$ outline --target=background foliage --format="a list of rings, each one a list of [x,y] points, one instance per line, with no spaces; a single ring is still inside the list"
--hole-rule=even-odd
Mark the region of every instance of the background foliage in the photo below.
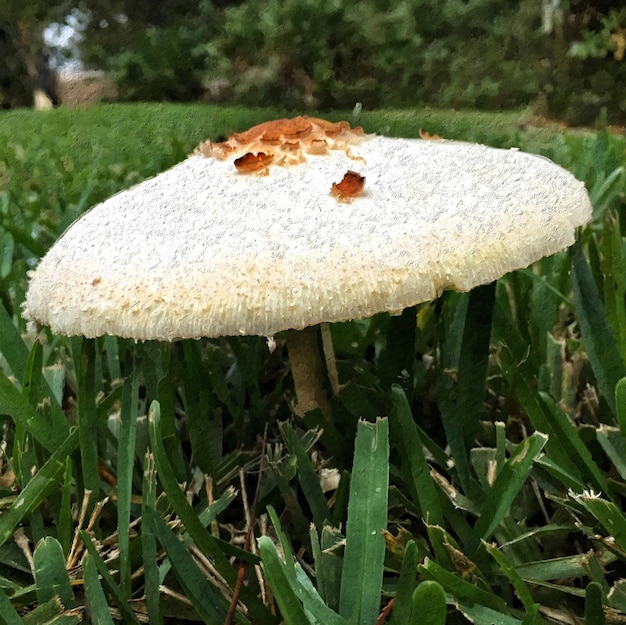
[[[626,102],[622,87],[626,78],[626,10],[618,3],[583,0],[541,2],[534,0],[507,3],[500,0],[401,0],[391,3],[386,0],[285,0],[203,0],[199,2],[184,0],[169,3],[75,0],[57,0],[47,4],[11,1],[0,28],[0,45],[8,62],[0,71],[0,105],[7,107],[30,104],[29,88],[35,78],[33,57],[41,48],[42,31],[48,22],[69,20],[80,33],[79,54],[87,67],[107,71],[117,84],[120,98],[127,100],[157,100],[186,101],[203,98],[247,105],[326,109],[354,106],[357,101],[367,108],[424,105],[498,110],[532,104],[538,113],[561,119],[573,125],[589,125],[599,118],[621,124],[626,118]]]
[[[226,95],[248,103],[269,101],[326,108],[352,106],[357,100],[367,107],[391,106],[415,101],[446,106],[496,108],[527,104],[537,93],[540,85],[534,67],[542,46],[539,16],[530,3],[505,7],[498,1],[440,3],[406,0],[387,6],[386,2],[364,0],[356,4],[327,0],[321,3],[304,0],[266,3],[253,0],[225,11],[223,32],[208,48],[208,75],[232,77],[232,91]]]
[[[124,98],[186,99],[204,92],[208,97],[246,104],[317,108],[352,107],[357,101],[370,108],[422,104],[462,108],[475,107],[493,110],[534,104],[538,111],[577,124],[589,124],[604,113],[615,124],[626,118],[626,103],[620,86],[626,77],[623,50],[626,10],[591,2],[545,3],[527,0],[512,4],[494,0],[463,1],[403,0],[391,4],[385,0],[361,0],[352,3],[341,0],[308,0],[184,3],[171,9],[125,11],[113,4],[107,15],[100,15],[102,9],[89,6],[91,17],[81,46],[88,63],[114,72]]]

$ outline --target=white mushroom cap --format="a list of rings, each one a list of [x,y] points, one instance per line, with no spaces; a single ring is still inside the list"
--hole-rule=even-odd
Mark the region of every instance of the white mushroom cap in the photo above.
[[[358,129],[304,117],[262,124],[221,144],[204,143],[186,161],[93,207],[66,231],[32,272],[23,316],[58,333],[91,337],[108,334],[139,339],[174,339],[246,334],[270,336],[282,330],[369,316],[382,311],[396,311],[437,297],[444,289],[468,290],[572,245],[576,228],[589,222],[592,209],[583,184],[549,160],[525,153],[456,142],[396,139],[364,134]]]

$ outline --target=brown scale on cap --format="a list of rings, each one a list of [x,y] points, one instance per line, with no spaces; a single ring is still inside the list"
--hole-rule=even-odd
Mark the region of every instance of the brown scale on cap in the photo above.
[[[331,187],[331,194],[341,202],[350,202],[353,198],[362,193],[365,183],[365,177],[354,171],[348,170],[339,183],[333,183]]]
[[[235,159],[234,163],[237,170],[243,173],[248,173],[259,172],[262,170],[267,171],[267,167],[273,160],[273,155],[264,153],[262,152],[255,154],[249,152]]]
[[[235,133],[225,141],[215,143],[209,140],[201,143],[193,154],[224,160],[233,158],[236,169],[242,173],[267,174],[269,165],[290,166],[306,162],[306,154],[317,155],[325,155],[331,150],[342,150],[351,158],[358,158],[351,154],[349,147],[365,136],[361,127],[351,128],[348,122],[342,121],[335,123],[321,119],[307,116],[301,116],[293,118],[269,121],[257,125],[241,133]]]

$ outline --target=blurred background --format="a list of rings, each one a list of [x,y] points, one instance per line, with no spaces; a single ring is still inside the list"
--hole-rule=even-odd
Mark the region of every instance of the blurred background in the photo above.
[[[76,106],[98,100],[139,101],[200,101],[319,110],[352,108],[358,101],[365,109],[423,105],[491,110],[531,107],[538,116],[561,120],[569,125],[624,124],[626,120],[626,9],[622,0],[522,0],[518,3],[495,0],[218,0],[171,0],[167,2],[115,0],[3,0],[0,12],[0,108],[59,105]]]

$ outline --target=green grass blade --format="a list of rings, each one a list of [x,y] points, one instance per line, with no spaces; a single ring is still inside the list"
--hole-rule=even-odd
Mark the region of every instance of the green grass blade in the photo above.
[[[615,389],[615,393],[616,413],[619,426],[622,435],[626,440],[626,378],[622,378],[617,383]]]
[[[609,212],[604,215],[604,225],[602,235],[599,242],[599,247],[602,259],[603,279],[603,293],[604,311],[611,328],[614,332],[618,349],[623,361],[626,357],[626,308],[624,304],[626,297],[626,279],[624,257],[624,243],[621,231],[619,213]]]
[[[0,371],[0,413],[10,415],[14,422],[18,423],[44,447],[52,453],[63,443],[69,432],[69,427],[66,420],[63,428],[57,428],[50,422],[42,417],[36,409],[12,382],[8,379],[4,373]]]
[[[442,383],[438,385],[437,398],[446,435],[454,458],[458,477],[463,489],[466,494],[470,493],[471,471],[469,460],[469,451],[480,428],[480,412],[483,402],[489,352],[493,307],[495,299],[495,283],[474,288],[470,293],[453,298],[460,302],[456,308],[444,349],[448,353],[445,357],[444,367],[457,370],[454,399],[446,383],[452,383],[451,378],[442,378]]]
[[[153,402],[149,410],[150,441],[158,476],[172,506],[183,523],[191,538],[205,555],[213,559],[220,574],[224,576],[228,583],[232,585],[236,580],[236,573],[220,549],[213,537],[199,521],[195,511],[188,502],[177,480],[169,463],[160,435],[160,407],[158,402]]]
[[[418,566],[418,570],[423,576],[426,579],[437,581],[443,587],[445,591],[452,595],[458,600],[464,600],[488,607],[497,611],[506,611],[506,602],[499,596],[463,579],[457,575],[445,569],[441,566],[428,558],[426,558],[423,564]]]
[[[334,547],[344,538],[338,528],[325,525],[319,536],[315,528],[310,528],[310,536],[315,566],[316,582],[317,588],[321,596],[327,605],[334,610],[338,610],[340,589],[342,561],[340,557],[330,551]]]
[[[599,522],[613,538],[622,551],[626,551],[626,518],[620,509],[612,502],[608,501],[593,493],[582,492],[583,494],[574,496],[576,500],[581,502],[584,506]]]
[[[0,302],[0,351],[11,368],[13,373],[17,379],[23,380],[29,351],[20,333],[14,324],[3,303]]]
[[[622,613],[626,613],[626,580],[620,579],[614,583],[610,591],[608,598],[609,606],[617,610],[621,610]]]
[[[296,456],[298,464],[297,475],[298,481],[311,510],[313,522],[320,532],[325,522],[330,517],[327,501],[321,487],[319,478],[316,474],[310,459],[300,439],[293,428],[287,422],[279,424],[279,427],[289,451]]]
[[[298,587],[298,594],[306,611],[312,615],[317,622],[326,625],[350,625],[345,619],[335,612],[326,604],[301,566],[297,564],[295,570]]]
[[[166,456],[178,481],[182,483],[188,480],[188,468],[181,448],[176,417],[177,389],[173,379],[164,376],[157,384],[157,398],[160,408],[159,413],[160,417],[159,422],[160,439],[166,452]]]
[[[76,623],[80,623],[81,619],[80,615],[63,615],[63,607],[56,596],[43,604],[38,605],[31,611],[26,614],[23,618],[23,625],[72,625]]]
[[[267,511],[275,531],[284,557],[283,560],[283,565],[293,579],[295,577],[295,567],[293,554],[288,537],[282,529],[282,525],[273,506],[268,506]]]
[[[19,494],[9,509],[0,514],[0,545],[5,543],[9,539],[17,525],[38,506],[42,503],[57,486],[62,479],[65,472],[66,459],[76,448],[78,444],[78,430],[73,430],[68,437],[30,480],[26,486]]]
[[[520,404],[530,420],[535,430],[547,434],[546,453],[554,463],[578,482],[584,484],[582,474],[570,447],[566,447],[561,444],[561,433],[558,428],[559,423],[554,421],[545,401],[535,388],[532,368],[526,360],[519,361],[513,356],[508,346],[503,344],[499,349],[497,354],[499,366],[507,381],[515,393]],[[569,437],[565,437],[566,444]],[[569,487],[576,487],[571,483]]]
[[[206,379],[202,361],[199,355],[200,346],[194,341],[184,341],[174,347],[175,350],[180,349],[180,355],[177,359],[178,369],[177,374],[182,383],[182,392],[190,441],[196,463],[203,472],[209,474],[213,471],[216,460],[215,453],[212,447],[212,441],[217,438],[216,433],[212,431],[212,397]]]
[[[81,339],[80,344],[80,349],[78,373],[78,417],[82,475],[84,488],[91,491],[93,495],[90,505],[91,510],[100,495],[100,480],[98,468],[98,427],[96,407],[96,385],[95,381],[96,341],[92,339]]]
[[[208,581],[180,540],[161,518],[155,516],[154,521],[155,530],[159,541],[163,546],[169,558],[174,572],[187,597],[207,625],[223,625],[227,612],[224,598]]]
[[[585,480],[594,483],[595,487],[607,493],[609,489],[607,481],[588,448],[584,444],[576,428],[569,418],[546,393],[539,393],[540,397],[547,409],[558,438],[558,443],[561,447],[580,468]]]
[[[70,550],[73,534],[72,523],[72,479],[73,465],[71,457],[66,458],[61,503],[57,523],[57,537],[62,546],[64,554],[67,556]]]
[[[286,625],[313,625],[306,615],[304,608],[289,579],[286,567],[280,558],[274,544],[268,536],[263,536],[257,541],[263,564],[265,575],[271,588],[283,619]]]
[[[606,625],[606,618],[603,606],[603,593],[602,586],[596,582],[592,582],[587,585],[585,595],[585,625]]]
[[[598,557],[591,557],[586,564],[586,574],[590,582],[591,581],[600,584],[603,593],[609,594],[610,590],[610,587],[605,574],[606,572],[600,564]]]
[[[593,216],[596,221],[602,218],[608,203],[607,198],[612,198],[620,193],[620,185],[623,185],[623,180],[626,170],[622,165],[612,170],[608,176],[602,171],[602,182],[594,185],[590,192],[590,199],[594,209]]]
[[[114,602],[121,614],[123,622],[127,625],[139,625],[139,621],[108,569],[106,564],[102,559],[96,547],[88,533],[81,529],[80,535],[87,552],[92,559],[105,587],[112,597]]]
[[[416,576],[419,554],[415,542],[411,539],[406,545],[396,591],[395,600],[390,622],[394,625],[403,625],[411,623],[411,615],[413,604],[413,594],[417,583]]]
[[[467,544],[467,553],[471,558],[480,545],[480,541],[488,539],[503,519],[527,478],[531,467],[537,457],[545,445],[548,437],[542,433],[536,432],[520,443],[500,471],[482,508]]]
[[[347,511],[349,495],[350,474],[348,470],[343,470],[340,475],[340,481],[335,495],[335,499],[332,511],[332,521],[334,526],[338,527],[344,523],[347,515]]]
[[[20,486],[23,490],[28,484],[32,478],[33,474],[33,469],[37,470],[40,466],[42,462],[38,456],[36,443],[35,445],[28,435],[24,440],[24,445],[17,455],[14,448],[14,459],[13,466],[20,469],[15,474],[20,476],[19,481]],[[40,539],[44,538],[47,534],[44,528],[44,522],[41,508],[37,506],[24,522],[29,526],[32,541],[36,545]]]
[[[153,455],[148,452],[145,457],[142,496],[142,517],[141,530],[142,548],[147,615],[150,623],[154,625],[160,625],[163,621],[160,605],[158,555],[155,525],[156,511],[156,471]]]
[[[105,336],[103,338],[106,361],[109,375],[111,379],[121,379],[123,376],[120,365],[120,341],[114,336]],[[137,352],[133,351],[133,355]]]
[[[424,580],[415,590],[412,597],[413,603],[410,620],[405,622],[411,625],[445,625],[446,621],[447,605],[445,593],[443,588],[438,582],[431,580]]]
[[[440,566],[450,571],[456,570],[456,564],[454,554],[463,551],[454,536],[453,536],[440,526],[426,525],[430,546],[430,551],[432,554],[432,560],[436,562],[438,566]],[[463,567],[471,566],[472,562],[468,561]],[[468,530],[466,535],[470,535]]]
[[[118,442],[118,464],[117,468],[118,484],[118,525],[120,584],[121,591],[130,599],[131,590],[131,567],[129,550],[130,544],[130,537],[129,526],[131,518],[131,505],[136,442],[139,383],[137,376],[133,375],[125,380],[120,416],[121,420],[121,427]]]
[[[435,525],[443,525],[443,516],[439,499],[438,490],[431,476],[430,471],[408,401],[401,387],[395,384],[391,391],[392,403],[390,420],[392,435],[399,448],[405,480],[414,502],[418,504],[424,518],[429,523]]]
[[[577,315],[586,351],[600,391],[612,411],[616,415],[615,388],[619,380],[626,376],[626,366],[619,352],[615,339],[615,335],[607,319],[602,301],[592,274],[583,252],[581,243],[577,242],[573,247],[572,266],[572,283]]]
[[[543,468],[566,488],[571,489],[575,492],[580,492],[585,488],[585,484],[580,476],[573,476],[557,464],[550,458],[544,455],[537,460],[537,464]]]
[[[202,552],[212,560],[217,570],[232,588],[236,582],[236,573],[221,549],[219,544],[201,523],[195,511],[189,503],[180,487],[169,461],[160,434],[160,404],[153,400],[149,412],[149,429],[151,449],[154,456],[158,477],[168,497],[170,503],[183,523],[186,530],[191,538]],[[243,587],[241,598],[255,615],[259,623],[273,623],[274,619],[269,611],[257,597],[248,589]]]
[[[381,532],[387,526],[387,502],[389,471],[388,459],[389,447],[387,419],[378,419],[376,423],[359,422],[357,432],[346,528],[346,543],[342,574],[339,613],[348,621],[365,625],[374,625],[379,612],[385,550],[385,542]]]
[[[199,521],[206,527],[216,519],[218,515],[226,509],[233,501],[237,499],[237,495],[236,491],[229,489],[224,492],[219,498],[201,510],[197,510]]]
[[[561,557],[526,563],[516,566],[516,570],[523,579],[532,583],[551,580],[566,579],[576,577],[581,577],[585,575],[589,557],[586,553],[578,555]],[[605,552],[598,556],[601,566],[607,566],[613,563],[618,557],[609,552]]]
[[[486,551],[492,556],[499,566],[500,570],[504,572],[511,582],[517,595],[522,603],[526,611],[534,614],[538,610],[538,606],[533,599],[529,588],[513,565],[509,561],[506,556],[496,545],[490,544],[485,544]]]
[[[39,406],[40,419],[48,423],[50,427],[65,437],[69,432],[69,426],[67,418],[60,405],[59,400],[49,381],[43,373],[43,348],[39,342],[35,342],[28,356],[22,386],[23,393],[27,394],[32,405]]]
[[[413,371],[415,360],[415,344],[417,324],[416,317],[418,308],[414,306],[403,310],[400,315],[390,316],[388,328],[385,334],[385,346],[378,359],[378,368],[382,387],[387,390],[395,383],[399,383],[407,393],[411,393],[413,389]]]
[[[463,335],[458,363],[457,410],[456,418],[461,422],[467,450],[472,446],[476,434],[479,429],[479,414],[483,403],[489,353],[491,326],[495,298],[496,282],[473,289],[469,294],[469,301],[463,327]]]
[[[504,613],[504,611],[495,610],[486,606],[474,603],[470,601],[462,601],[457,603],[458,610],[468,618],[470,622],[483,625],[527,625],[526,622]],[[537,622],[531,625],[541,625],[542,621]]]
[[[332,610],[315,588],[306,574],[299,565],[295,563],[293,553],[287,536],[283,530],[279,519],[274,508],[268,505],[268,512],[275,530],[283,556],[277,560],[274,557],[274,552],[278,553],[275,546],[270,540],[270,545],[266,546],[266,556],[263,560],[263,564],[266,571],[269,566],[276,582],[282,580],[290,586],[288,590],[281,586],[276,588],[272,585],[272,592],[281,594],[279,605],[284,604],[289,611],[292,617],[297,617],[300,613],[299,609],[292,606],[295,597],[317,621],[326,625],[347,625],[346,620]],[[318,537],[315,529],[311,527],[311,538],[314,552]],[[278,563],[284,576],[275,568]],[[320,580],[318,576],[318,588],[320,585]],[[338,576],[334,581],[338,584]]]
[[[114,625],[109,609],[108,603],[100,581],[97,568],[91,555],[87,553],[83,560],[84,587],[89,607],[90,614],[93,625]]]
[[[603,450],[612,462],[622,478],[626,480],[626,439],[620,429],[605,425],[601,425],[596,431],[596,437]]]
[[[56,596],[58,596],[65,609],[73,609],[76,604],[69,577],[65,564],[65,558],[61,544],[54,538],[48,537],[41,540],[38,544],[33,555],[34,576],[38,602],[42,604]]]
[[[22,620],[13,606],[10,600],[2,589],[0,589],[0,625],[23,625]]]

